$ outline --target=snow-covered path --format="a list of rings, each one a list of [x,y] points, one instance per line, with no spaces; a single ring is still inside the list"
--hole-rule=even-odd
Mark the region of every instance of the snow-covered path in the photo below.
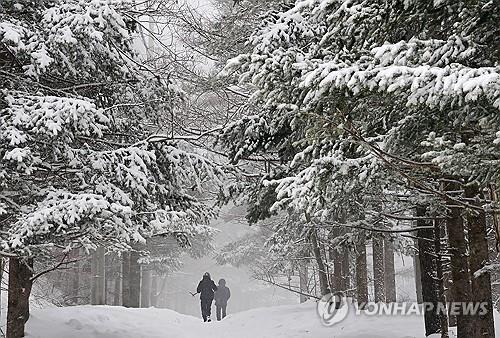
[[[363,318],[349,317],[343,322],[332,327],[323,327],[316,314],[314,302],[300,305],[293,305],[255,309],[230,315],[220,322],[203,323],[200,319],[165,309],[129,309],[121,307],[101,306],[81,306],[62,308],[53,308],[34,310],[27,326],[28,338],[202,338],[280,338],[309,337],[324,338],[424,338],[422,319],[417,317],[375,317]]]

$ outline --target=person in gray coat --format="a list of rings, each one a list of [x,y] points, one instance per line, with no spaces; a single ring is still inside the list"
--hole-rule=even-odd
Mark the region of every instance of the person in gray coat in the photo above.
[[[216,312],[217,320],[219,321],[225,317],[226,315],[227,302],[231,295],[230,290],[226,285],[226,283],[225,279],[220,279],[218,283],[218,285],[217,289],[215,293],[215,298]]]

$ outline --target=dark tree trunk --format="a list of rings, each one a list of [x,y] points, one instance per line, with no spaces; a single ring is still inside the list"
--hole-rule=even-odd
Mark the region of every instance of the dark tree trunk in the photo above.
[[[446,226],[448,235],[448,251],[450,255],[450,266],[452,278],[451,290],[451,294],[454,302],[467,302],[471,300],[471,283],[470,279],[465,230],[462,217],[462,207],[457,205],[451,201],[447,202],[448,213],[446,222]],[[470,318],[459,312],[456,317],[457,321],[457,332],[458,338],[468,338],[473,337],[471,330]],[[462,186],[456,181],[447,180],[444,184],[444,191],[453,196],[460,198],[458,193]]]
[[[386,238],[384,240],[384,247],[385,279],[385,290],[386,302],[396,302],[396,289],[395,276],[394,255],[394,251],[392,242]]]
[[[417,227],[431,227],[431,228],[417,230],[419,256],[420,260],[422,290],[423,302],[433,305],[434,308],[426,307],[424,312],[425,332],[426,336],[441,332],[441,327],[440,316],[436,315],[436,310],[438,307],[439,297],[438,299],[439,289],[435,272],[437,268],[434,233],[432,223],[426,220],[417,220]],[[422,217],[426,216],[426,206],[416,206],[416,213],[417,217]]]
[[[416,297],[416,298],[418,304],[422,304],[423,303],[422,290],[422,283],[420,265],[420,258],[418,253],[414,253],[416,254],[413,257],[413,262],[415,277]],[[418,241],[414,241],[416,242],[417,249],[418,247]]]
[[[383,238],[378,234],[374,234],[372,238],[373,258],[373,264],[374,286],[375,302],[385,302],[385,282],[384,259],[384,253]]]
[[[331,249],[330,252],[330,260],[333,261],[334,269],[333,273],[331,274],[332,286],[332,290],[335,291],[343,291],[345,290],[344,279],[344,273],[342,267],[342,261],[343,257],[341,253],[335,249]]]
[[[443,270],[443,253],[442,249],[443,221],[436,219],[434,222],[434,238],[435,236],[434,244],[436,256],[436,280],[438,287],[438,296],[437,294],[438,303],[443,305],[446,304],[445,293],[444,277]],[[440,326],[441,338],[448,338],[448,316],[446,311],[440,311],[438,315],[440,319]]]
[[[489,258],[489,262],[492,264],[500,264],[500,253],[496,250],[497,244],[496,233],[500,224],[499,214],[497,211],[493,211],[487,215],[487,230],[488,236]],[[500,271],[497,269],[493,269],[490,274],[490,278],[492,281],[491,289],[492,287],[492,298],[494,301],[494,308],[498,311],[500,311],[500,305],[498,301],[500,298],[500,283],[496,282],[500,280]],[[489,186],[488,198],[493,202],[498,202],[498,198],[495,190],[497,185],[491,184]]]
[[[367,270],[366,249],[365,236],[363,232],[359,234],[358,242],[356,248],[356,282],[357,298],[358,306],[363,310],[368,300],[368,293]]]
[[[496,233],[500,224],[500,216],[497,211],[493,211],[489,214],[487,214],[487,230],[488,236],[489,258],[489,262],[492,264],[498,264],[500,267],[500,254],[497,250],[497,243],[497,237]],[[500,300],[500,283],[497,282],[500,280],[500,271],[497,269],[493,269],[490,274],[490,278],[492,281],[491,289],[492,287],[492,298],[494,302],[494,308],[498,311],[500,311],[500,303],[497,301]],[[497,185],[491,184],[489,186],[489,196],[490,200],[494,202],[498,202],[498,198],[495,190]]]
[[[449,259],[446,259],[447,263],[444,265],[444,269],[443,273],[444,277],[445,297],[447,303],[450,303],[454,301],[452,295],[452,291],[451,287],[452,283],[451,276],[451,271],[449,271],[449,265],[450,267]],[[448,313],[448,323],[449,327],[456,327],[457,325],[457,320],[455,315],[451,313]]]
[[[130,256],[130,252],[123,252],[122,255],[122,271],[121,276],[122,284],[121,282],[122,300],[122,305],[125,307],[130,307]]]
[[[344,279],[343,284],[346,291],[346,296],[351,297],[352,296],[350,292],[351,287],[351,283],[350,262],[350,258],[349,251],[348,249],[344,249],[343,253],[342,262],[342,270]]]
[[[486,227],[486,216],[484,211],[474,211],[470,210],[467,214],[467,220],[469,231],[470,255],[470,261],[472,299],[475,304],[482,303],[486,305],[486,312],[474,315],[472,327],[473,331],[472,337],[491,338],[495,337],[494,327],[492,297],[490,272],[484,271],[478,275],[474,274],[481,270],[488,262],[489,257]],[[473,205],[481,206],[478,185],[468,185],[465,190],[465,196],[468,200],[474,199]]]
[[[140,257],[139,252],[135,250],[130,253],[130,259],[129,282],[129,302],[130,300],[129,306],[135,308],[140,308],[140,294],[141,282],[140,265],[138,261]]]
[[[330,271],[330,289],[334,292],[341,291],[345,291],[345,280],[343,268],[343,249],[338,247],[329,247],[329,256],[330,262],[333,262],[333,271]],[[342,230],[335,228],[330,231],[330,240],[335,241],[338,237],[342,235]],[[338,220],[342,223],[344,222],[344,218],[342,217]]]
[[[33,259],[23,260],[16,258],[9,258],[9,275],[8,298],[7,327],[6,338],[17,338],[24,337],[25,324],[29,317],[29,297],[31,292],[33,272]]]
[[[444,232],[444,240],[441,249],[444,255],[440,258],[443,265],[443,282],[445,293],[444,291],[446,302],[449,303],[453,302],[452,287],[451,262],[450,264],[450,254],[448,250],[448,235],[445,224],[441,221],[442,232]],[[457,323],[456,316],[452,313],[448,312],[448,327],[456,327]]]
[[[4,264],[5,264],[4,257],[0,255],[0,319],[2,315],[1,316],[2,310],[1,312],[2,306],[2,302],[1,297],[2,293],[2,289],[1,287],[3,282]]]
[[[329,293],[328,278],[326,269],[318,242],[317,233],[316,229],[312,229],[310,237],[311,241],[312,249],[316,262],[318,266],[318,276],[320,285],[320,289],[321,295],[325,295]]]

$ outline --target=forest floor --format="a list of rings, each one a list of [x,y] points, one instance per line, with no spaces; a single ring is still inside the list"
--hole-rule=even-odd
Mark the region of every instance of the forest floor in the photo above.
[[[423,318],[417,316],[395,317],[357,317],[351,314],[343,321],[328,328],[321,324],[316,312],[315,302],[302,304],[254,309],[229,315],[222,322],[203,323],[201,319],[181,314],[171,310],[151,308],[147,309],[134,309],[106,306],[81,306],[58,308],[34,309],[27,325],[27,337],[32,338],[174,338],[299,338],[305,337],[324,338],[424,338]],[[497,335],[500,334],[497,324]]]

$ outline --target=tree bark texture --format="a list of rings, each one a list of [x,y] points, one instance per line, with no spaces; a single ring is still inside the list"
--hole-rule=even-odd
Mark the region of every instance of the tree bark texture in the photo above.
[[[312,249],[316,262],[318,266],[318,275],[321,295],[325,295],[329,293],[328,278],[326,269],[319,245],[316,228],[311,231],[310,237]]]
[[[373,268],[374,284],[374,288],[375,302],[385,302],[385,282],[384,259],[384,253],[383,238],[378,234],[374,234],[372,238],[373,258]]]
[[[356,248],[356,293],[358,305],[361,309],[365,306],[368,301],[368,292],[367,271],[366,248],[365,237],[363,232],[359,234],[358,242]]]
[[[33,268],[33,260],[31,259],[24,260],[19,258],[9,258],[9,275],[8,298],[7,325],[7,338],[17,338],[24,337],[25,324],[29,318],[29,298],[32,286]]]
[[[446,227],[448,235],[448,251],[450,255],[450,266],[452,279],[451,288],[451,295],[454,302],[467,302],[471,300],[471,282],[470,278],[465,229],[462,217],[462,213],[463,207],[452,201],[447,201],[448,212],[446,222]],[[471,329],[471,321],[463,313],[459,312],[456,317],[457,321],[457,334],[458,338],[468,338],[473,337]],[[447,194],[456,198],[460,198],[459,192],[462,188],[460,182],[453,180],[447,180],[443,185],[444,190]]]
[[[385,268],[384,266],[385,278],[385,290],[386,302],[396,302],[396,286],[395,277],[394,254],[394,250],[392,242],[388,238],[384,238],[384,260]]]
[[[490,272],[482,270],[488,262],[489,256],[488,244],[486,226],[486,216],[484,211],[470,210],[466,213],[466,218],[469,231],[470,255],[471,289],[472,300],[474,304],[483,303],[487,309],[485,314],[478,313],[473,316],[472,333],[472,337],[489,338],[495,337],[493,314],[492,294]],[[468,185],[465,189],[465,196],[469,202],[472,199],[475,206],[481,206],[479,186],[475,185]]]
[[[439,288],[436,275],[437,265],[435,246],[434,232],[432,228],[432,223],[427,220],[418,220],[417,225],[420,229],[417,230],[419,257],[421,274],[422,294],[424,303],[432,304],[433,308],[426,307],[424,313],[425,332],[426,336],[441,332],[441,325],[440,318],[435,312],[438,306],[439,298]],[[417,217],[422,217],[426,216],[426,207],[421,205],[416,207],[416,213]],[[421,227],[431,227],[423,230]]]

